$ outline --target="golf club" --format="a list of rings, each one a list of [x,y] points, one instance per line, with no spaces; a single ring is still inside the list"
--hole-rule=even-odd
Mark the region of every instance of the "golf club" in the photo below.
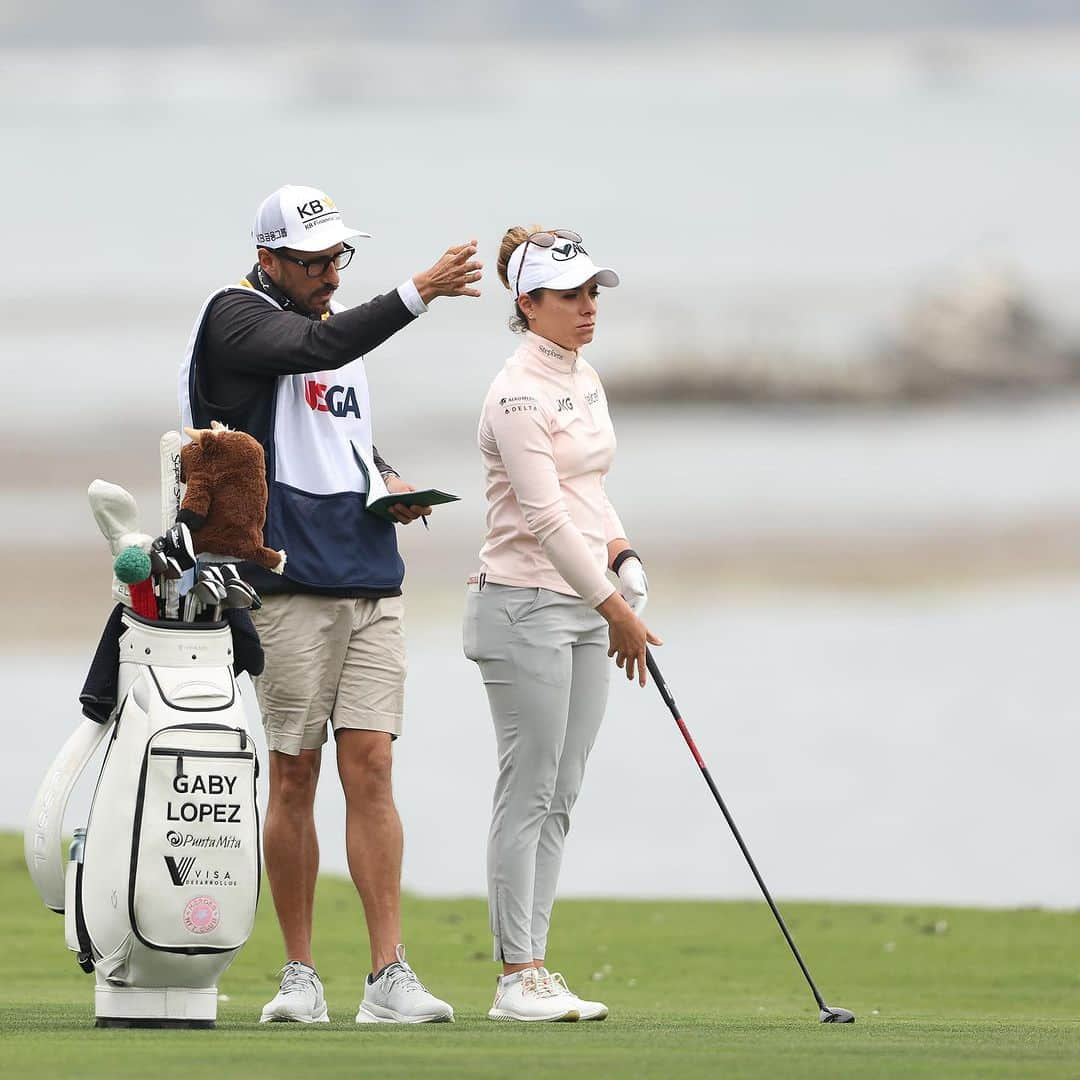
[[[237,582],[244,587],[251,596],[251,602],[247,605],[234,605],[249,607],[253,610],[258,610],[262,605],[262,601],[252,586],[248,583],[243,581],[235,564],[221,564],[220,571],[228,589]]]
[[[727,822],[809,986],[820,1011],[820,1022],[825,1023],[854,1023],[856,1018],[852,1012],[846,1009],[828,1006],[816,986],[777,907],[772,898],[732,817],[728,810],[694,741],[679,711],[674,698],[663,677],[650,650],[646,649],[647,668],[654,680],[706,782]]]
[[[197,615],[210,609],[214,611],[214,621],[220,621],[220,616],[216,614],[218,606],[225,600],[225,587],[212,579],[200,579],[192,590],[197,606],[195,614]]]
[[[196,564],[196,556],[192,539],[188,526],[180,521],[172,526],[164,535],[166,554],[176,558],[183,570],[192,569]]]
[[[225,585],[227,597],[226,604],[227,608],[250,608],[254,599],[255,594],[250,585],[238,579],[228,578]]]
[[[153,544],[150,551],[151,571],[154,578],[159,600],[159,618],[165,618],[167,602],[166,591],[166,572],[168,568],[168,559],[163,550],[164,545],[162,537],[157,539]]]

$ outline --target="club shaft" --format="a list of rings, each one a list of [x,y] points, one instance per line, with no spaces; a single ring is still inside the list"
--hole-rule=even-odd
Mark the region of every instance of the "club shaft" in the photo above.
[[[647,667],[656,684],[723,815],[796,961],[804,976],[819,1007],[824,1010],[827,1006],[798,950],[794,940],[763,879],[687,727],[680,714],[673,695],[667,685],[651,652],[647,650],[646,657]]]

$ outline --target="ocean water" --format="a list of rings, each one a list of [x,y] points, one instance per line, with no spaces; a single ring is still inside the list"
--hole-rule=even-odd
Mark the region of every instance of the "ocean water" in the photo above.
[[[1053,585],[877,596],[804,593],[796,597],[734,598],[703,588],[695,602],[678,608],[658,596],[647,615],[665,634],[657,658],[706,761],[770,888],[779,897],[863,899],[990,905],[1077,906],[1080,895],[1074,773],[1080,744],[1074,646],[1080,632],[1080,582]],[[608,710],[574,815],[562,875],[563,895],[743,897],[756,895],[752,878],[662,701],[652,687],[641,690],[614,672]],[[496,764],[493,733],[479,676],[462,654],[457,613],[448,618],[411,620],[406,733],[396,746],[395,791],[406,829],[404,879],[407,887],[431,894],[483,894],[486,830]],[[0,662],[7,692],[9,725],[22,733],[9,741],[0,793],[0,827],[20,828],[34,790],[79,713],[75,701],[90,653],[7,653]],[[326,761],[316,808],[324,868],[345,873],[342,798],[331,761]],[[69,828],[84,822],[90,787],[86,776],[66,818]]]

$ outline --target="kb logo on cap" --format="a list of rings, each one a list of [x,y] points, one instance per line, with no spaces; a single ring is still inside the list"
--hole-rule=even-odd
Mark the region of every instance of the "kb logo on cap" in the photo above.
[[[331,213],[336,212],[337,208],[332,199],[325,195],[322,199],[314,199],[296,207],[300,219],[303,220],[316,217],[325,213]]]
[[[579,254],[588,254],[581,244],[570,241],[566,241],[564,244],[553,246],[551,250],[551,256],[554,261],[569,261],[575,258]]]

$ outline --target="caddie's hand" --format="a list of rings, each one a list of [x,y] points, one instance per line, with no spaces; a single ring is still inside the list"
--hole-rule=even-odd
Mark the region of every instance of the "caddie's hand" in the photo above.
[[[425,506],[409,506],[399,503],[389,505],[389,512],[399,524],[407,525],[421,517],[431,514],[431,507]],[[386,480],[386,489],[391,493],[413,492],[417,489],[396,476],[389,476]]]
[[[441,296],[463,296],[480,297],[480,290],[474,286],[482,277],[482,262],[474,258],[477,250],[477,240],[472,240],[466,243],[452,247],[428,270],[414,276],[413,281],[424,303],[428,304],[435,298]]]
[[[629,606],[635,615],[641,615],[646,605],[648,597],[648,581],[646,573],[641,561],[635,558],[627,558],[621,564],[618,571],[619,585],[619,593]]]
[[[617,666],[625,670],[628,680],[633,680],[636,674],[640,686],[645,687],[647,680],[646,645],[663,645],[662,640],[650,631],[632,610],[617,591],[607,598],[597,609],[609,623],[609,657],[615,657]]]

